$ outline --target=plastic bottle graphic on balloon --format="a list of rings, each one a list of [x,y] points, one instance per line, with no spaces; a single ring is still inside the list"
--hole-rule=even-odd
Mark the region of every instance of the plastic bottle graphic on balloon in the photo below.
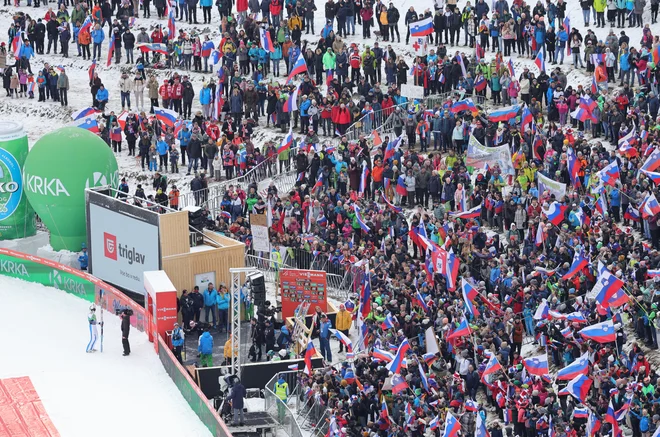
[[[22,167],[28,154],[28,141],[27,136],[21,124],[9,121],[2,121],[0,125],[0,240],[4,240],[28,237],[36,234],[36,227],[33,210],[24,194]]]

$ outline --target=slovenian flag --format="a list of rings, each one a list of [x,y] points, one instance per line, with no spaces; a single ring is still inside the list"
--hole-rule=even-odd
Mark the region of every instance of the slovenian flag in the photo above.
[[[259,31],[261,44],[263,49],[271,53],[275,52],[275,49],[271,39],[270,33],[265,28],[261,28]]]
[[[364,232],[369,233],[370,229],[366,224],[361,216],[360,209],[356,204],[353,204],[352,207],[355,213],[356,217],[356,219],[360,227]]]
[[[507,122],[512,119],[516,117],[520,109],[521,108],[517,105],[507,107],[503,108],[493,111],[489,114],[489,120],[492,122]]]
[[[564,280],[570,279],[590,263],[588,258],[584,255],[582,251],[576,251],[574,255],[573,261],[571,266],[568,272],[561,277]]]
[[[178,117],[178,113],[172,110],[158,107],[154,107],[154,112],[156,119],[163,123],[166,127],[174,127]]]
[[[98,123],[94,114],[86,117],[75,120],[71,125],[72,126],[81,128],[89,131],[96,134],[100,132]]]
[[[171,10],[169,14],[168,22],[167,27],[168,27],[169,39],[172,40],[176,39],[176,22],[174,14],[174,11]]]
[[[377,348],[374,347],[372,350],[372,358],[376,360],[382,361],[388,363],[394,360],[394,355],[384,350]]]
[[[407,188],[405,182],[405,177],[402,175],[400,175],[397,180],[396,193],[402,196],[406,196],[407,194]]]
[[[313,357],[316,353],[316,351],[311,340],[308,343],[304,356],[304,360],[305,366],[304,373],[308,375],[312,375],[312,359]]]
[[[523,359],[523,364],[525,368],[529,374],[534,375],[541,377],[549,374],[549,369],[547,357],[547,354],[543,353],[545,354],[525,359]]]
[[[292,129],[291,127],[288,133],[283,139],[277,151],[278,155],[285,151],[290,149],[292,147],[293,141],[293,136]]]
[[[391,313],[390,314],[389,311],[384,320],[381,324],[381,328],[384,330],[395,328],[395,317],[393,317]]]
[[[87,16],[84,21],[79,30],[79,33],[87,31],[89,32],[92,26],[92,23],[91,16]]]
[[[598,275],[596,283],[591,291],[591,295],[595,295],[595,301],[605,308],[608,308],[610,303],[610,299],[619,292],[623,288],[624,284],[620,279],[613,275],[606,269]]]
[[[468,111],[474,113],[478,112],[478,110],[473,102],[470,98],[468,98],[458,101],[451,106],[452,113],[458,113],[462,111]]]
[[[613,322],[612,320],[607,320],[607,321],[595,324],[578,331],[585,339],[590,339],[595,341],[599,343],[603,343],[614,342],[616,339],[616,335]]]
[[[340,331],[335,329],[330,329],[330,333],[331,331],[345,347],[348,353],[352,353],[353,349],[352,342],[350,338]]]
[[[624,214],[624,219],[631,220],[637,222],[641,221],[640,220],[640,213],[638,209],[633,208],[631,204],[629,204]]]
[[[441,437],[458,437],[459,433],[461,429],[461,426],[457,419],[450,413],[452,412],[447,412],[445,419],[445,429]]]
[[[589,411],[588,408],[584,407],[576,407],[573,412],[573,418],[576,419],[587,419],[589,415]]]
[[[447,336],[447,340],[458,337],[462,337],[471,335],[471,330],[468,323],[466,318],[463,318],[463,319],[457,328],[451,334]]]
[[[479,218],[481,215],[481,204],[480,204],[475,207],[466,211],[460,212],[449,212],[449,215],[454,218],[469,219]]]
[[[596,174],[600,179],[602,183],[606,185],[615,186],[616,182],[620,177],[619,167],[615,159],[614,161],[598,172]]]
[[[562,205],[556,201],[549,205],[548,210],[541,210],[544,214],[553,225],[559,226],[564,219],[565,215],[565,212],[568,208],[568,206]]]
[[[90,83],[92,81],[94,77],[94,73],[96,68],[96,60],[95,58],[92,62],[92,63],[88,69],[88,75]]]
[[[409,349],[410,351],[410,347],[407,337],[401,343],[395,355],[393,360],[386,366],[388,370],[395,374],[399,374],[402,366],[402,363],[405,357]]]
[[[398,374],[394,374],[391,379],[391,383],[392,389],[393,394],[397,394],[403,392],[409,388],[409,387],[405,379]]]
[[[294,111],[298,110],[297,98],[299,93],[302,82],[301,82],[292,93],[291,93],[283,107],[283,112],[290,113],[294,112]]]
[[[297,60],[293,65],[289,74],[286,80],[286,83],[290,82],[297,74],[301,74],[307,71],[307,66],[304,57],[302,53],[300,53]]]
[[[433,17],[428,17],[421,20],[410,23],[410,37],[422,37],[430,35],[433,33]]]
[[[496,373],[498,371],[502,371],[504,370],[502,366],[497,359],[495,354],[491,354],[488,363],[487,363],[482,375],[482,380],[485,380],[485,377],[492,374]]]
[[[109,67],[112,63],[112,58],[114,54],[115,46],[115,40],[112,34],[109,38],[109,44],[107,60],[106,66]]]
[[[73,113],[72,112],[72,117],[75,121],[76,120],[90,116],[100,112],[94,108],[90,107],[86,107],[86,108],[81,109]]]
[[[382,191],[381,192],[381,197],[384,203],[397,214],[402,212],[402,208],[396,206],[390,202]]]
[[[558,392],[558,395],[571,395],[575,397],[581,403],[585,403],[590,388],[593,382],[594,381],[582,374],[580,374],[567,383],[566,387]]]

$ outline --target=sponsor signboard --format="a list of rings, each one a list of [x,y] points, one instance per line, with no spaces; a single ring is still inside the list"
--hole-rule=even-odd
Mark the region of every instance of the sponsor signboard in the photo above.
[[[324,271],[289,269],[282,269],[280,272],[280,280],[282,308],[282,314],[283,318],[291,317],[300,303],[306,300],[310,303],[309,309],[309,313],[312,314],[317,306],[320,307],[322,312],[327,312],[327,287],[326,272]]]
[[[132,292],[142,294],[144,289],[142,272],[160,270],[160,247],[158,214],[122,202],[92,191],[88,191],[88,210],[90,272],[95,276]]]

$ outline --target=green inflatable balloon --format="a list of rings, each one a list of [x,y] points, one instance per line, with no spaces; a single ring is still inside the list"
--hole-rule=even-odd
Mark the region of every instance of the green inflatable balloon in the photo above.
[[[76,127],[65,127],[42,136],[35,144],[27,156],[24,167],[24,188],[31,205],[50,231],[50,242],[54,250],[80,251],[83,243],[87,241],[86,229],[85,188],[90,188],[107,185],[117,190],[119,183],[119,178],[117,161],[108,145],[96,135],[84,129]]]

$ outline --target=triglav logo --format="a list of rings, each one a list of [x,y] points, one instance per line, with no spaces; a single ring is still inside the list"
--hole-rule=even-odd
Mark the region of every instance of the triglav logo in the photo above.
[[[117,261],[118,257],[125,258],[130,266],[135,262],[139,264],[144,264],[145,262],[146,255],[139,253],[135,247],[129,248],[129,245],[122,245],[117,243],[117,236],[104,232],[104,251],[105,257]]]
[[[106,257],[116,261],[117,259],[117,241],[116,236],[104,232],[104,253]]]
[[[0,221],[7,219],[16,211],[19,205],[23,191],[21,168],[14,156],[4,149],[0,148]]]

